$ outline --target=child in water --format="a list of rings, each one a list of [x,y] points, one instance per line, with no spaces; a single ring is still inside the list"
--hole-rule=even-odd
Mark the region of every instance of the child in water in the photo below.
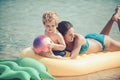
[[[45,35],[49,37],[51,39],[51,43],[49,47],[50,51],[51,52],[45,53],[40,53],[40,55],[53,58],[63,58],[60,56],[64,56],[65,55],[65,51],[66,45],[64,41],[63,37],[59,32],[57,29],[59,21],[59,17],[57,13],[50,11],[48,11],[44,13],[42,19],[42,21],[45,27]]]

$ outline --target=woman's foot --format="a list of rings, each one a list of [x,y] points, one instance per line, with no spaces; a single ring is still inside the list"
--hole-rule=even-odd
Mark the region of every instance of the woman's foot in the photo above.
[[[112,19],[113,20],[117,22],[118,22],[119,19],[120,21],[120,5],[116,7],[118,8],[115,9],[115,13],[113,14]]]

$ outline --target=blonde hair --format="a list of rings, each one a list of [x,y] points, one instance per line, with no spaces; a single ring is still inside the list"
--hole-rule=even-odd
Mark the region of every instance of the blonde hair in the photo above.
[[[42,19],[44,25],[46,22],[50,22],[54,20],[56,24],[57,25],[58,25],[59,19],[59,17],[57,13],[52,11],[48,11],[44,13]]]

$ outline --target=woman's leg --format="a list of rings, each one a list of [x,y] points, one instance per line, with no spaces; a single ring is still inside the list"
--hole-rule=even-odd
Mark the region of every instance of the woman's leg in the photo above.
[[[117,21],[118,24],[119,30],[120,33],[120,19],[118,19],[118,23]]]
[[[120,42],[113,39],[106,35],[105,38],[105,39],[104,43],[106,47],[106,51],[120,51]]]
[[[117,22],[119,30],[120,32],[120,5],[116,7],[118,8],[115,9],[116,14],[114,15],[113,20],[115,20]]]
[[[119,29],[120,32],[120,6],[116,6],[118,7],[115,9],[115,12],[111,18],[108,22],[103,29],[100,34],[110,35],[109,34],[111,29],[114,22],[115,20],[117,22]]]
[[[115,21],[111,19],[113,18],[111,18],[103,29],[100,34],[109,35],[111,29],[114,22]]]

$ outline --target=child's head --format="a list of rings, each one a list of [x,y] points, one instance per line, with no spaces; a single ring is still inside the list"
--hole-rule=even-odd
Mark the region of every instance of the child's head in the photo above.
[[[59,17],[57,13],[50,11],[48,11],[44,13],[42,19],[44,26],[45,24],[46,31],[50,32],[56,30],[57,27],[59,22]]]
[[[55,24],[58,25],[59,19],[59,17],[57,13],[52,11],[48,11],[44,13],[42,19],[44,25],[49,22],[55,21]]]

